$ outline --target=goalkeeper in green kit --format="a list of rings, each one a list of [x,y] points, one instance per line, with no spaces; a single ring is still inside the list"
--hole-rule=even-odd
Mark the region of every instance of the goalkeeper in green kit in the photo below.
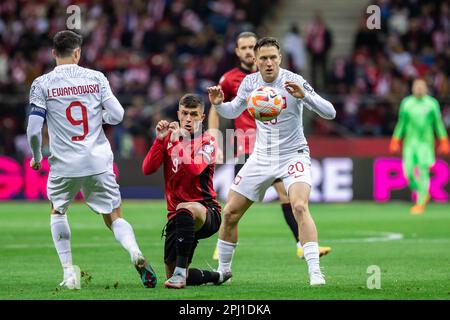
[[[447,133],[442,120],[438,101],[427,94],[427,86],[425,81],[421,79],[416,79],[413,84],[412,91],[413,94],[404,98],[401,103],[399,113],[399,118],[394,131],[390,144],[390,152],[395,153],[400,150],[400,142],[403,138],[403,154],[402,156],[404,172],[409,184],[410,189],[417,192],[417,198],[416,203],[411,209],[411,214],[423,214],[426,205],[430,197],[429,193],[430,177],[430,169],[435,161],[435,155],[434,150],[435,140],[434,129],[439,140],[438,154],[449,154],[450,147]],[[416,167],[419,171],[418,177],[416,174]]]

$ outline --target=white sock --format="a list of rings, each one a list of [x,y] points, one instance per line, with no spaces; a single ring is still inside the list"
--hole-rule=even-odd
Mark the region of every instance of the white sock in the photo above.
[[[55,214],[51,214],[51,232],[54,244],[64,271],[64,277],[65,279],[72,274],[73,267],[72,266],[72,258],[70,238],[71,234],[70,229],[66,215]]]
[[[298,241],[297,244],[297,248],[302,248],[302,245],[300,241]]]
[[[127,221],[122,218],[119,218],[112,222],[111,228],[117,241],[121,244],[123,248],[128,251],[132,260],[136,254],[141,253],[135,238],[134,232],[132,227]]]
[[[316,242],[308,242],[303,245],[304,253],[304,257],[307,262],[308,266],[308,269],[309,273],[316,272],[320,272],[319,255],[319,250],[318,243]]]
[[[224,241],[220,239],[218,239],[217,245],[218,251],[219,263],[218,270],[221,271],[225,272],[227,271],[231,271],[231,268],[232,260],[237,243],[232,243]]]
[[[186,278],[187,270],[188,269],[184,268],[176,267],[173,274],[180,274],[184,277]]]

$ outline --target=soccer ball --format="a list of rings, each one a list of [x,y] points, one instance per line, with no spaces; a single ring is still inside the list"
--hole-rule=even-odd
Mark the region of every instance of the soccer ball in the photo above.
[[[262,121],[269,121],[276,118],[285,107],[285,102],[283,97],[275,88],[266,86],[261,86],[253,91],[250,95],[247,100],[247,109],[251,116],[257,120]]]

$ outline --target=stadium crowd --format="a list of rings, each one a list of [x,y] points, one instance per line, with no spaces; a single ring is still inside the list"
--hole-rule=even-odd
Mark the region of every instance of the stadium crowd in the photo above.
[[[155,123],[162,118],[175,119],[176,102],[184,92],[205,93],[205,88],[215,83],[224,72],[235,65],[234,38],[241,31],[252,30],[262,37],[271,33],[261,12],[272,13],[277,1],[271,0],[153,0],[149,2],[141,0],[118,1],[85,0],[76,2],[81,8],[84,40],[81,65],[103,71],[109,80],[112,88],[126,110],[123,124],[106,130],[117,156],[126,157],[145,154],[151,142]],[[330,125],[315,118],[312,134],[369,136],[390,135],[395,124],[399,101],[409,93],[411,80],[418,76],[425,77],[431,85],[431,94],[440,101],[446,127],[450,126],[450,2],[446,0],[431,1],[423,0],[378,0],[373,2],[381,7],[381,30],[369,30],[366,26],[366,17],[363,13],[351,56],[334,58],[325,71],[324,88],[317,88],[329,95],[337,110],[337,120]],[[26,103],[31,82],[36,77],[51,70],[54,64],[50,52],[53,33],[66,28],[67,8],[73,1],[28,1],[6,0],[0,3],[0,119],[0,154],[19,155],[28,152],[25,136]],[[308,36],[292,30],[305,38],[308,59],[314,54],[308,46]],[[323,63],[319,58],[317,71],[322,72]],[[306,63],[298,62],[300,70]]]
[[[430,90],[429,94],[436,98],[440,103],[446,127],[450,128],[450,1],[444,0],[431,1],[425,0],[377,0],[372,2],[381,8],[381,30],[369,30],[366,25],[367,15],[364,13],[354,40],[354,46],[351,56],[334,59],[327,78],[328,92],[337,96],[334,101],[337,108],[337,121],[353,134],[362,135],[391,135],[394,127],[401,99],[410,93],[411,85],[414,78],[420,77],[426,79]]]

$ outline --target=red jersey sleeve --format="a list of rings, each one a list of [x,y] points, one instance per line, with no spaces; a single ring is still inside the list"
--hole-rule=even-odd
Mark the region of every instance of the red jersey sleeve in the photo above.
[[[156,139],[153,144],[146,156],[143,162],[142,167],[142,171],[144,175],[148,175],[156,172],[163,162],[164,160],[165,152],[167,148],[168,136],[164,140]]]
[[[223,91],[224,95],[224,102],[231,101],[233,97],[232,87],[228,79],[227,74],[224,74],[221,78],[219,82],[219,84],[221,87]]]
[[[201,145],[196,149],[194,143],[194,149],[195,149],[193,153],[189,152],[186,148],[182,143],[178,141],[174,143],[173,151],[178,152],[181,159],[181,164],[185,170],[189,172],[194,175],[199,175],[205,170],[208,165],[215,163],[215,157],[216,143],[213,137],[209,137],[206,139],[202,139]]]

